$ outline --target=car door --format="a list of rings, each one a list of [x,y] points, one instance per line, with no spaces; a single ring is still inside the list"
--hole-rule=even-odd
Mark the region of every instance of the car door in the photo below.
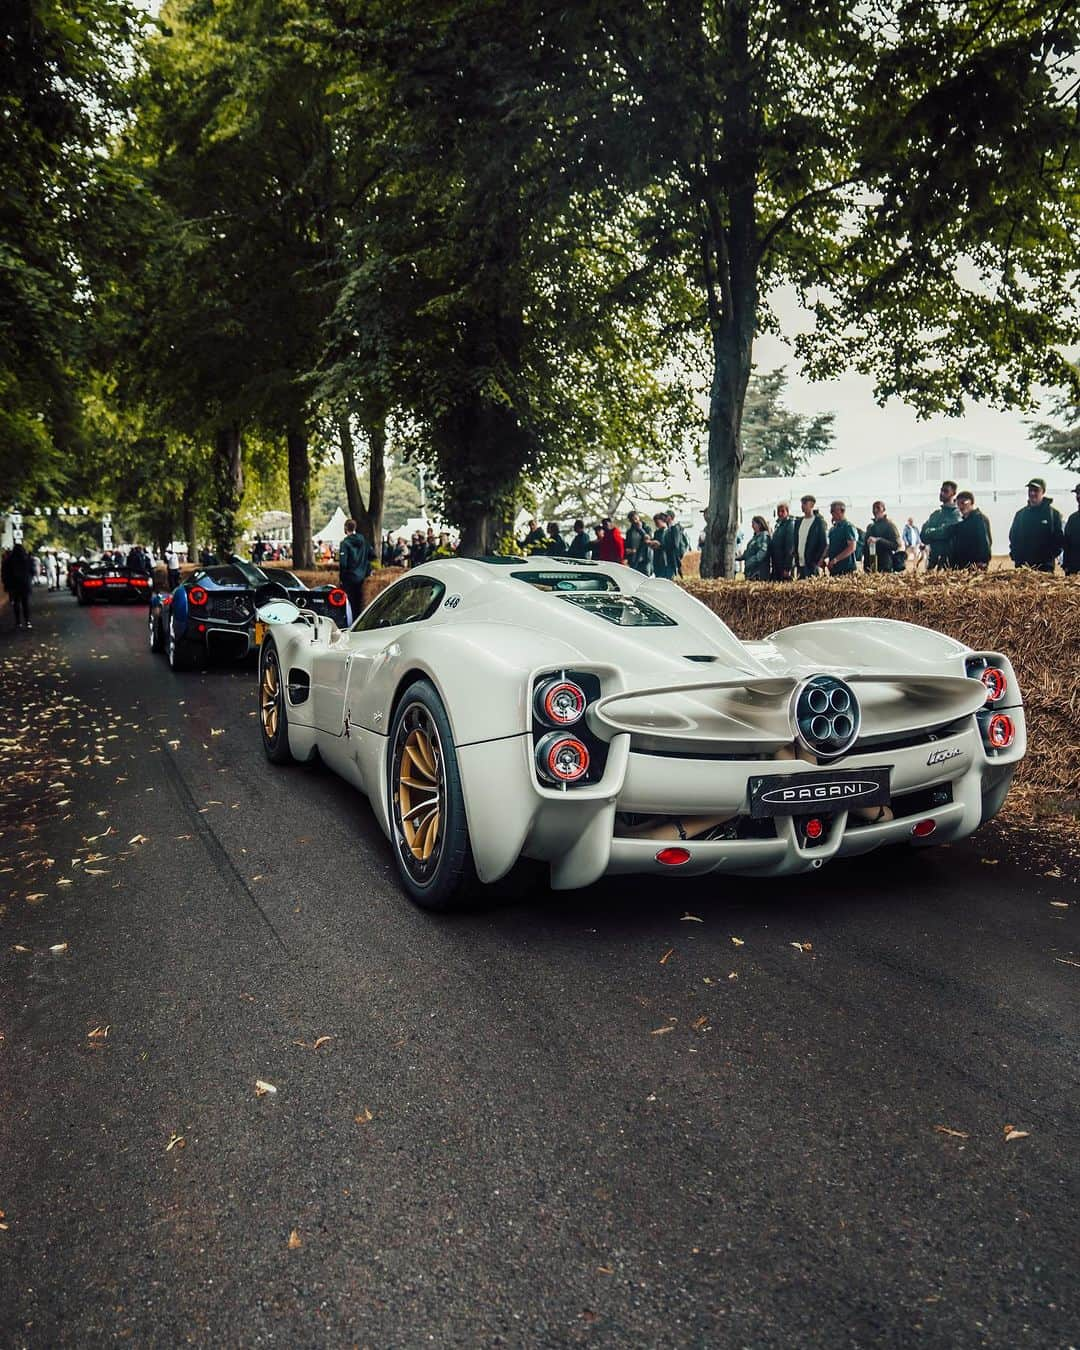
[[[422,622],[438,611],[445,593],[445,585],[431,574],[404,578],[384,592],[359,618],[348,634],[350,665],[347,680],[346,704],[350,723],[385,735],[387,729],[382,697],[376,691],[376,677],[386,662],[392,659],[396,637],[404,626]]]

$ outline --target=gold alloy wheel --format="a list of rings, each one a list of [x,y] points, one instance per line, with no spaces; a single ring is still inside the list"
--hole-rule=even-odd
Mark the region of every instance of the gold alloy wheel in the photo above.
[[[274,742],[278,730],[280,719],[280,698],[281,688],[279,667],[274,655],[268,654],[264,661],[260,695],[260,712],[263,729],[268,740]]]
[[[401,849],[403,860],[412,872],[426,873],[438,857],[444,792],[441,746],[436,728],[426,709],[414,703],[407,711],[398,731],[396,758],[397,793],[395,797],[397,824],[405,846]]]

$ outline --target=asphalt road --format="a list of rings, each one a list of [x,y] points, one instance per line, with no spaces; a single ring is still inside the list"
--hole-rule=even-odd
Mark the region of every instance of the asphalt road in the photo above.
[[[0,636],[0,1225],[0,1343],[33,1347],[127,1341],[148,1345],[1067,1346],[1078,1344],[1077,992],[1080,988],[1079,888],[1035,835],[1011,858],[994,834],[917,856],[900,850],[790,881],[665,884],[628,879],[557,896],[528,876],[470,914],[438,919],[412,908],[396,888],[390,853],[362,797],[321,768],[274,769],[260,752],[250,668],[177,676],[146,650],[142,608],[90,608],[37,592],[34,632]]]

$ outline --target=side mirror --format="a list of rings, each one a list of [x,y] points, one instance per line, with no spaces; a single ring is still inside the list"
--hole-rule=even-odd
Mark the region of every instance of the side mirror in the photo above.
[[[270,624],[288,624],[296,622],[301,619],[302,611],[289,600],[273,600],[256,609],[256,617],[262,622]]]

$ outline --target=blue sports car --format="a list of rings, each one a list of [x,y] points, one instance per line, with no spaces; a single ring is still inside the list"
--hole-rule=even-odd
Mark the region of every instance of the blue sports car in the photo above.
[[[234,555],[227,564],[201,568],[171,592],[158,592],[151,595],[148,622],[149,647],[152,652],[165,652],[172,670],[183,671],[205,664],[210,657],[238,662],[258,650],[264,626],[256,620],[256,608],[272,599],[288,599],[299,607],[331,619],[339,627],[346,627],[347,595],[340,587],[329,584],[310,589],[294,573],[277,567],[265,570]]]

